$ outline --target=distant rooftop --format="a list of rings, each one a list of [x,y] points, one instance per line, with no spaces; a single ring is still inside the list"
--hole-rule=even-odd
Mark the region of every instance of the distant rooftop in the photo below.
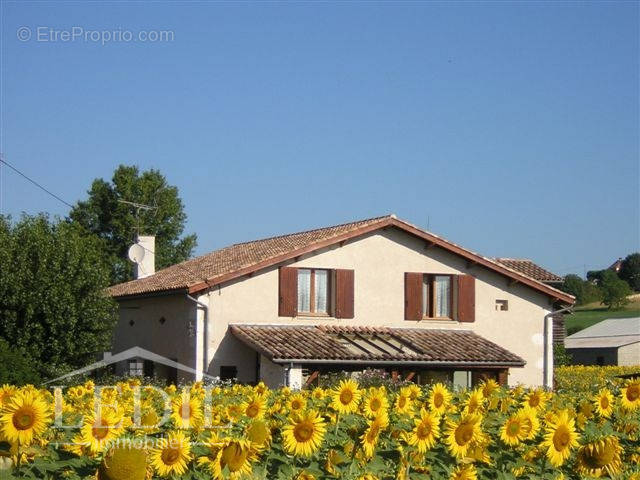
[[[546,283],[559,283],[563,282],[563,278],[539,266],[529,259],[507,258],[496,258],[493,260],[534,279]]]
[[[623,318],[607,319],[565,338],[565,348],[594,348],[617,347],[637,342],[640,342],[640,317],[633,317],[631,318]]]

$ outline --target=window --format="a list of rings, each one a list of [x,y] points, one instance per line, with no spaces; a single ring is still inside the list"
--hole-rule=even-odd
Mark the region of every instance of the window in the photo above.
[[[297,309],[298,313],[325,315],[329,315],[329,306],[330,302],[329,291],[329,271],[324,269],[298,269],[298,276]]]
[[[235,366],[221,366],[220,369],[220,380],[233,380],[237,378],[237,367]]]
[[[496,300],[496,304],[495,307],[497,311],[508,311],[508,300]]]
[[[422,314],[423,318],[452,318],[452,279],[451,275],[438,275],[426,274],[423,276],[422,291]]]
[[[142,360],[136,359],[130,359],[129,362],[129,375],[134,376],[143,376],[144,372],[144,364]]]

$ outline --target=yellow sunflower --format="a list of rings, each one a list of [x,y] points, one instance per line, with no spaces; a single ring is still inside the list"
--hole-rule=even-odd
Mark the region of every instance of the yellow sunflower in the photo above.
[[[422,395],[422,391],[419,386],[413,383],[405,387],[411,400],[414,401],[418,399]]]
[[[400,414],[411,414],[413,411],[413,402],[409,395],[405,395],[400,392],[397,396],[394,403],[394,409],[395,413]]]
[[[440,417],[427,411],[423,408],[420,412],[420,417],[414,421],[414,428],[408,436],[408,441],[409,445],[416,446],[419,452],[423,453],[432,448],[433,448],[440,433],[439,420]]]
[[[312,391],[311,395],[314,400],[322,400],[325,398],[326,394],[325,390],[321,387],[317,387]]]
[[[290,396],[287,402],[287,406],[288,410],[292,413],[299,412],[303,411],[306,407],[307,401],[305,397],[302,394],[298,393]]]
[[[528,429],[528,433],[526,437],[527,440],[531,440],[535,438],[538,433],[540,429],[540,421],[538,418],[536,410],[529,407],[525,407],[520,409],[518,413],[522,415],[522,419],[523,423]]]
[[[87,447],[91,454],[101,453],[107,445],[121,434],[123,430],[122,422],[122,417],[112,409],[108,408],[102,408],[99,416],[89,416],[81,428],[79,436],[74,439],[84,447]]]
[[[579,408],[579,413],[580,413],[585,416],[586,419],[589,419],[593,417],[595,408],[593,403],[585,400],[580,403]]]
[[[378,389],[376,388],[371,388],[365,397],[363,402],[362,409],[365,416],[369,418],[373,418],[379,415],[383,412],[386,412],[388,407],[388,402],[386,392],[383,388]]]
[[[621,389],[621,402],[623,407],[628,410],[634,410],[640,408],[640,378],[636,377],[626,381],[625,387]]]
[[[299,472],[294,478],[294,480],[316,480],[316,478],[312,473],[302,470],[304,471]]]
[[[263,417],[266,410],[266,402],[263,396],[255,395],[247,401],[242,404],[241,407],[243,414],[252,419],[258,419]]]
[[[301,456],[310,456],[320,447],[326,431],[326,424],[316,411],[311,410],[293,418],[282,430],[283,443],[286,450],[290,453]]]
[[[468,465],[464,465],[456,467],[451,473],[449,480],[477,480],[477,472],[473,464]]]
[[[493,379],[487,379],[482,383],[481,388],[482,393],[485,398],[488,398],[492,396],[492,394],[500,388],[500,385]]]
[[[578,446],[578,440],[579,436],[575,429],[575,421],[569,415],[568,410],[561,410],[550,423],[546,427],[545,441],[541,444],[546,448],[546,455],[552,465],[556,467],[560,466],[569,458],[572,449]]]
[[[9,399],[0,416],[0,429],[7,440],[11,443],[18,443],[21,445],[27,445],[31,443],[34,437],[43,433],[46,429],[50,420],[50,409],[37,392],[26,390],[15,392]]]
[[[206,468],[215,480],[220,480],[225,478],[236,479],[252,473],[252,463],[254,456],[251,442],[246,440],[229,438],[221,441],[215,441],[210,446],[210,455],[204,456],[198,458],[198,464]],[[228,470],[228,475],[225,474],[225,470]]]
[[[253,386],[253,391],[258,395],[262,396],[268,393],[269,389],[264,382],[260,381],[254,388]]]
[[[188,394],[187,392],[182,392],[184,393],[175,398],[172,403],[172,411],[171,418],[177,428],[185,429],[194,428],[198,428],[203,425],[204,417],[202,409],[202,404],[199,398]]]
[[[235,422],[239,420],[244,413],[243,404],[241,403],[232,403],[226,407],[226,416],[231,420]]]
[[[0,387],[0,410],[5,405],[9,403],[9,401],[13,395],[17,392],[17,388],[12,385],[5,384]]]
[[[473,442],[481,436],[481,428],[480,430],[481,417],[476,414],[467,414],[461,418],[459,423],[451,420],[447,421],[447,428],[445,441],[447,444],[452,455],[458,458],[464,457]]]
[[[542,410],[546,404],[547,398],[547,393],[543,390],[538,388],[530,391],[529,393],[525,395],[523,402],[523,406],[532,408],[536,410]]]
[[[479,413],[479,410],[482,408],[484,399],[482,391],[478,389],[476,389],[470,392],[469,397],[465,403],[464,413],[474,414],[472,413]]]
[[[451,393],[444,384],[440,383],[436,383],[432,388],[429,394],[427,401],[429,406],[432,411],[440,415],[444,414],[448,407],[452,397]]]
[[[352,380],[343,380],[332,394],[331,407],[339,413],[344,414],[352,413],[357,410],[361,396],[361,393],[358,388],[358,384]]]
[[[97,480],[145,480],[147,477],[147,451],[141,448],[134,448],[127,446],[113,447],[105,454],[97,473]]]
[[[267,423],[263,420],[254,420],[245,427],[245,436],[251,443],[256,450],[262,450],[270,445],[272,438],[271,431]]]
[[[593,400],[595,408],[599,415],[605,418],[609,418],[613,412],[614,401],[614,397],[612,393],[606,388],[602,388]]]
[[[500,438],[506,445],[514,446],[527,439],[530,432],[531,424],[530,420],[526,418],[526,414],[521,411],[508,418],[500,430]]]
[[[613,477],[621,472],[622,466],[621,455],[623,450],[619,443],[618,438],[614,436],[607,436],[597,441],[588,443],[579,449],[577,455],[577,469],[579,473],[585,476],[594,477],[608,476]]]
[[[383,412],[368,422],[366,430],[360,438],[362,442],[362,447],[367,458],[371,458],[373,455],[381,432],[390,424],[386,412]]]
[[[150,462],[157,474],[164,477],[175,474],[180,475],[184,474],[187,470],[187,466],[191,459],[191,447],[189,442],[183,433],[179,432],[170,432],[166,437],[158,439],[156,446],[150,453]]]
[[[334,449],[330,449],[327,453],[325,465],[325,468],[328,473],[334,476],[338,476],[338,471],[335,467],[345,463],[346,460],[343,454],[339,451]]]

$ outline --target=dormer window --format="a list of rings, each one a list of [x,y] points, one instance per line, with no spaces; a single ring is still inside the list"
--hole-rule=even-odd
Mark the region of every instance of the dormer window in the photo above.
[[[297,312],[300,314],[306,314],[329,315],[329,305],[330,279],[329,270],[323,269],[302,269],[298,269],[297,296]]]

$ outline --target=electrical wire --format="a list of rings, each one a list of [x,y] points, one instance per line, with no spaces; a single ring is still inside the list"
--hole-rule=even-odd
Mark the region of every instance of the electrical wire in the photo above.
[[[2,158],[0,156],[0,162],[13,170],[21,176],[45,192],[62,203],[71,208],[74,206],[67,202],[60,197],[49,190],[22,172]]]

